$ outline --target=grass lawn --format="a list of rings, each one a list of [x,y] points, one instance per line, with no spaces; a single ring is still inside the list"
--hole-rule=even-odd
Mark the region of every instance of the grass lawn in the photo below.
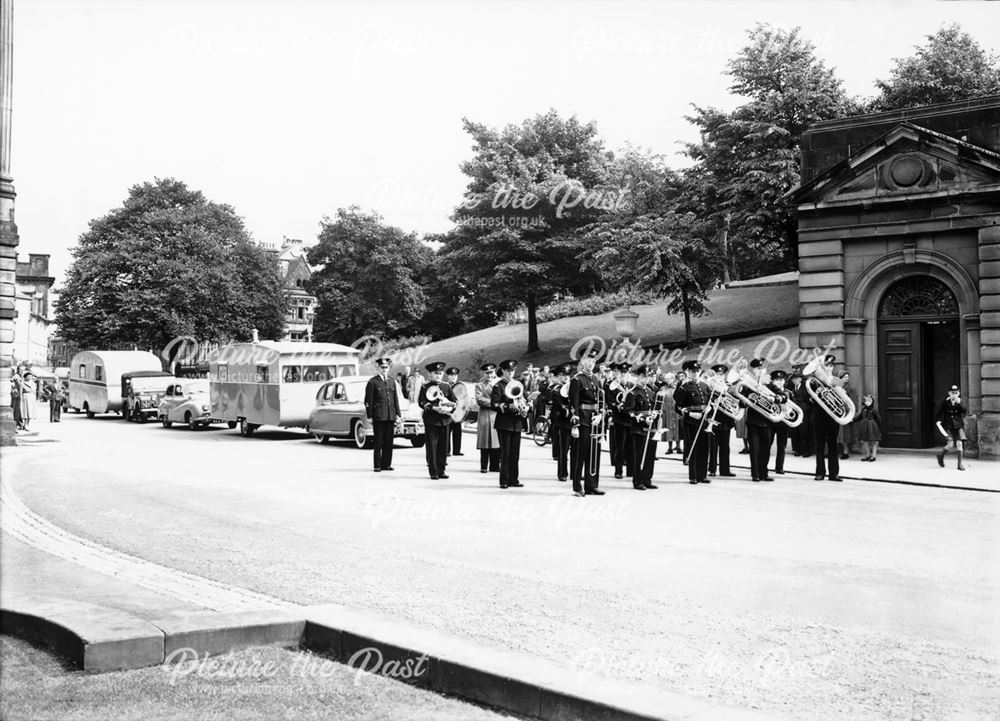
[[[596,335],[609,342],[617,337],[612,311],[601,315],[564,318],[539,324],[538,329],[541,352],[529,355],[525,354],[528,324],[492,327],[429,344],[413,364],[421,368],[432,360],[442,360],[463,369],[463,381],[478,378],[477,353],[484,353],[493,363],[508,358],[518,359],[522,368],[529,361],[537,365],[552,364],[568,360],[570,349],[581,338]],[[798,343],[797,325],[799,317],[798,290],[796,284],[723,289],[713,293],[707,305],[712,313],[692,319],[692,337],[703,338],[736,333],[751,333],[756,330],[784,327],[780,334]],[[678,343],[684,339],[684,316],[666,314],[666,303],[632,306],[639,315],[637,322],[639,341],[643,346]],[[752,348],[761,338],[722,343],[724,348]],[[693,357],[699,352],[696,347],[687,353]],[[402,363],[393,368],[394,372],[402,371]]]
[[[212,663],[166,666],[94,675],[68,669],[53,656],[21,640],[2,635],[0,639],[0,716],[7,721],[102,721],[166,719],[208,721],[238,719],[348,719],[368,720],[389,719],[430,719],[445,721],[484,721],[510,717],[423,690],[384,677],[363,673],[308,653],[274,648],[247,649],[208,659]]]

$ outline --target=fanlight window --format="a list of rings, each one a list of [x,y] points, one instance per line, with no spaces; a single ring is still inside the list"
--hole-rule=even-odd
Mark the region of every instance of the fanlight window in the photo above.
[[[883,317],[928,316],[957,316],[959,312],[957,301],[951,290],[941,280],[928,276],[912,276],[899,281],[892,286],[882,300],[879,315]]]

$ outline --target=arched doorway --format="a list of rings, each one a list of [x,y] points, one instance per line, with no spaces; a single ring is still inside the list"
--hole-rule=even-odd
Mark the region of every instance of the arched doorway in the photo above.
[[[915,275],[901,279],[888,288],[879,305],[878,316],[879,360],[879,403],[883,424],[882,432],[884,445],[891,447],[923,448],[938,444],[933,422],[936,406],[953,383],[960,383],[960,357],[959,306],[954,293],[940,280],[929,275]]]

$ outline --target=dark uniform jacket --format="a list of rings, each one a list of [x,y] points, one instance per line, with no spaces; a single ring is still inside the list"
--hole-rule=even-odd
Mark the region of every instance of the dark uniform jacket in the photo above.
[[[493,387],[491,394],[491,404],[496,413],[494,426],[497,431],[506,431],[519,432],[527,429],[527,420],[513,406],[513,401],[507,397],[505,392],[509,381],[505,378],[501,378]]]
[[[364,403],[367,417],[374,421],[394,421],[399,417],[400,413],[396,381],[388,375],[384,381],[379,374],[369,379],[366,386]]]
[[[560,387],[554,387],[550,386],[551,404],[551,409],[550,420],[553,427],[567,429],[571,428],[571,420],[572,410],[570,406],[568,398],[563,398],[560,392]]]
[[[636,386],[626,395],[623,412],[629,417],[632,434],[646,435],[650,427],[650,422],[641,422],[634,416],[642,414],[648,415],[654,408],[661,410],[655,393],[650,387]]]
[[[781,404],[785,403],[791,398],[791,394],[787,388],[783,388],[779,389],[774,383],[770,383],[765,386],[776,396],[776,401]],[[782,421],[778,421],[771,424],[774,429],[789,429],[789,426]]]
[[[592,426],[598,395],[598,388],[597,383],[593,377],[584,373],[578,373],[570,380],[569,399],[572,412],[579,417],[580,426]]]
[[[699,381],[689,380],[675,390],[674,399],[676,411],[681,415],[682,422],[692,428],[697,428],[703,418],[697,417],[691,417],[690,412],[695,411],[701,413],[703,417],[708,411],[708,403],[710,396],[710,391],[707,385]]]
[[[947,431],[964,429],[964,418],[967,413],[966,407],[961,402],[954,404],[946,398],[942,403],[937,412],[936,419],[943,427]]]
[[[441,413],[433,409],[435,403],[430,402],[427,398],[427,391],[432,387],[436,385],[440,387],[443,398],[454,403],[458,401],[453,393],[449,384],[445,382],[439,382],[429,381],[421,386],[420,392],[418,398],[418,404],[423,411],[423,419],[425,426],[429,425],[434,426],[447,426],[452,420],[450,413]]]

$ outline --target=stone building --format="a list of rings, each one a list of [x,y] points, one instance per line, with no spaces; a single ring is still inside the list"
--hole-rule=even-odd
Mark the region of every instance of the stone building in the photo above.
[[[798,210],[800,344],[803,348],[824,347],[831,341],[838,359],[851,373],[854,387],[875,396],[882,418],[884,445],[917,449],[941,443],[934,426],[935,411],[952,383],[960,386],[970,413],[967,429],[973,452],[994,456],[1000,453],[1000,96],[822,122],[811,127],[802,139],[802,182],[787,195]]]
[[[15,329],[13,347],[13,354],[16,361],[43,366],[48,364],[50,335],[53,322],[49,316],[50,305],[49,294],[55,279],[49,275],[49,254],[29,254],[28,262],[16,262]]]
[[[318,301],[317,297],[307,292],[305,287],[312,274],[306,259],[306,250],[302,240],[285,237],[279,250],[272,247],[265,246],[278,263],[284,283],[284,290],[288,305],[285,319],[286,333],[282,340],[289,341],[311,341],[313,321]]]

